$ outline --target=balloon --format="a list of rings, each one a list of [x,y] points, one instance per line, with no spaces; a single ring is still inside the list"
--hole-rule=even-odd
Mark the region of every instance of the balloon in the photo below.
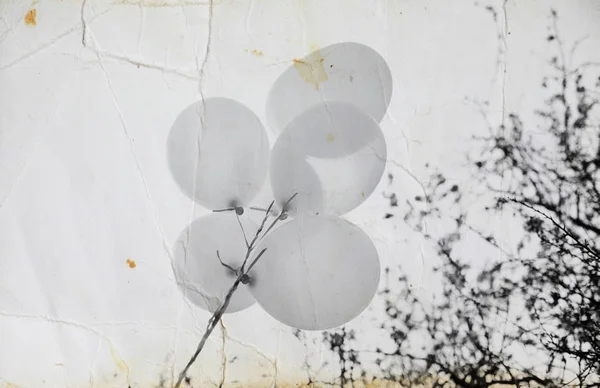
[[[246,247],[243,234],[234,212],[217,212],[199,218],[190,224],[180,235],[173,249],[174,270],[178,285],[188,300],[200,308],[212,312],[216,311],[224,301],[227,293],[237,277],[234,272],[223,266],[219,261],[217,250],[222,261],[237,270],[242,264],[246,254]],[[254,304],[254,299],[245,286],[241,283],[231,300],[226,312],[231,313],[245,309]],[[253,237],[258,228],[256,224],[244,217],[239,217],[249,240]]]
[[[391,99],[393,86],[391,72],[384,58],[368,46],[352,42],[345,42],[331,45],[313,52],[299,60],[294,60],[294,64],[284,71],[277,79],[271,88],[267,100],[266,107],[267,121],[273,133],[278,134],[297,116],[317,103],[333,101],[340,101],[354,104],[379,123],[384,116]]]
[[[200,204],[212,210],[222,209],[247,204],[260,190],[267,176],[269,153],[269,141],[263,126],[255,114],[243,105],[231,99],[216,97],[193,103],[179,114],[172,127],[167,142],[167,150],[169,165],[174,179],[185,194]]]
[[[296,213],[341,215],[359,206],[374,191],[384,172],[387,155],[385,138],[378,124],[370,117],[351,104],[340,102],[317,104],[293,120],[278,137],[271,152],[270,177],[271,187],[276,201],[281,207],[293,194],[298,193],[287,209],[292,216]]]
[[[326,330],[346,323],[358,316],[368,305],[374,296],[378,286],[380,275],[380,268],[377,251],[371,240],[360,228],[346,220],[335,216],[304,216],[290,220],[273,230],[256,248],[257,252],[267,248],[249,274],[250,278],[249,288],[251,293],[267,313],[286,325],[305,330]]]
[[[246,214],[258,223],[262,221],[267,210],[273,201],[274,196],[271,189],[269,176],[267,174],[267,179],[261,190],[252,200],[248,205]],[[281,212],[281,209],[276,202],[271,208],[271,215],[276,216]]]

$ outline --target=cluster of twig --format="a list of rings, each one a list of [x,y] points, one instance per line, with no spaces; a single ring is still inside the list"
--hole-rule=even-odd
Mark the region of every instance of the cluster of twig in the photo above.
[[[274,205],[274,200],[265,211],[265,215],[260,225],[251,241],[249,242],[244,229],[239,218],[243,213],[243,208],[239,207],[235,207],[216,211],[234,211],[242,232],[247,249],[244,261],[240,267],[236,269],[224,263],[221,260],[218,249],[216,253],[217,258],[223,266],[235,273],[237,277],[227,293],[225,298],[220,307],[216,310],[208,321],[204,334],[200,341],[196,350],[180,374],[174,388],[179,388],[182,382],[186,377],[189,369],[193,364],[201,352],[205,344],[226,311],[233,296],[240,284],[248,284],[250,281],[249,273],[267,249],[266,247],[262,249],[251,262],[247,265],[257,245],[275,226],[280,221],[284,220],[288,217],[287,210],[289,203],[296,197],[297,192],[285,203],[280,213],[276,216],[268,227],[263,233],[267,221],[272,214],[272,210]]]
[[[431,245],[441,263],[435,270],[440,276],[441,292],[431,301],[420,299],[404,276],[397,277],[395,287],[383,289],[386,318],[381,327],[392,342],[385,349],[375,348],[380,375],[408,386],[421,385],[441,387],[542,386],[600,387],[600,233],[600,127],[591,115],[600,107],[600,79],[589,62],[573,66],[557,29],[557,13],[552,11],[547,41],[557,52],[549,61],[550,74],[542,79],[541,87],[550,93],[543,109],[533,112],[542,124],[534,131],[525,128],[529,125],[514,112],[498,128],[488,123],[489,134],[475,138],[474,157],[469,159],[473,184],[458,184],[440,172],[434,173],[424,186],[425,194],[406,202],[407,210],[402,219]],[[512,222],[510,228],[523,229],[514,245],[478,223],[482,214]],[[399,209],[397,196],[387,195],[390,207],[384,219],[392,219]],[[490,264],[483,268],[471,268],[470,263],[484,259],[489,252]],[[463,247],[475,243],[480,247],[473,258]],[[339,355],[342,372],[347,369],[348,357]],[[444,228],[440,235],[427,228],[427,224]],[[534,355],[536,363],[524,359],[523,354]],[[344,343],[337,338],[330,337],[328,343]],[[481,112],[487,120],[484,103]]]

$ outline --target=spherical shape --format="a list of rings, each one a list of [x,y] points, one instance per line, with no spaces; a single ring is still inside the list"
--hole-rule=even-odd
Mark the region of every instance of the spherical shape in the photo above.
[[[271,152],[270,173],[271,188],[278,206],[283,206],[293,194],[298,193],[287,209],[291,215],[300,214],[322,214],[341,215],[359,206],[372,193],[382,177],[385,167],[387,155],[385,138],[377,122],[353,105],[340,102],[318,104],[294,119],[279,136]]]
[[[219,258],[226,264],[236,270],[241,266],[246,254],[246,247],[243,234],[234,211],[213,213],[199,218],[190,224],[180,235],[173,249],[173,265],[178,285],[188,300],[203,309],[212,312],[216,311],[224,301],[227,293],[235,281],[237,276],[234,272],[221,264]],[[231,300],[226,312],[230,313],[239,311],[247,308],[254,304],[254,299],[245,286],[239,286]],[[246,218],[239,218],[249,239],[253,236],[258,226]]]
[[[303,216],[289,221],[272,231],[255,250],[258,252],[267,247],[265,252],[250,273],[250,291],[266,312],[284,324],[303,330],[326,330],[346,323],[358,316],[368,305],[374,296],[378,286],[380,275],[380,268],[377,250],[368,236],[359,228],[345,219],[332,216]]]
[[[167,142],[167,150],[169,166],[174,179],[186,195],[208,209],[214,210],[245,205],[259,192],[267,176],[269,153],[269,141],[263,126],[255,114],[242,104],[230,99],[217,97],[196,102],[185,109],[176,119],[171,129]]]
[[[362,44],[351,42],[344,42],[331,45],[315,51],[303,58],[294,60],[294,63],[277,78],[269,93],[266,106],[267,119],[270,129],[277,135],[297,116],[317,103],[339,101],[353,104],[370,116],[379,123],[384,116],[391,99],[393,86],[391,72],[384,58],[371,48]]]

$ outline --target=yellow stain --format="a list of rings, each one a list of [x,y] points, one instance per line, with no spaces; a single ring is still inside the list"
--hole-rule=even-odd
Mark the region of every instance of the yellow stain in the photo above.
[[[362,190],[361,195],[364,199],[365,197],[365,192],[363,191]]]
[[[26,14],[24,18],[25,24],[29,26],[35,26],[37,23],[36,19],[37,15],[37,12],[35,8],[31,9],[26,13]]]
[[[333,135],[332,134],[328,134],[327,137],[327,141],[329,142],[333,142],[335,139]]]
[[[111,356],[117,367],[117,368],[123,372],[129,372],[129,368],[127,364],[120,358],[116,352],[116,350],[111,346],[110,348]]]
[[[328,76],[323,65],[324,58],[321,55],[320,51],[316,50],[311,56],[304,60],[293,59],[295,69],[303,80],[308,83],[313,85],[318,91],[319,87],[319,84],[325,82],[328,78]]]
[[[0,383],[0,388],[20,388],[21,386],[8,382],[4,382],[6,383]]]
[[[128,258],[126,261],[127,265],[132,269],[136,267],[136,265],[135,261]]]
[[[256,56],[262,56],[265,54],[262,51],[254,49],[252,50],[244,49],[245,52],[248,52]]]

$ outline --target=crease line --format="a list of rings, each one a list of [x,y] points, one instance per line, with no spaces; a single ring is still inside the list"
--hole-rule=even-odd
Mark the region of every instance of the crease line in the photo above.
[[[114,105],[118,115],[124,133],[128,140],[133,159],[144,188],[145,194],[153,212],[156,226],[161,236],[162,240],[163,249],[170,259],[172,268],[173,270],[173,258],[169,248],[159,215],[155,206],[139,160],[133,144],[134,141],[127,127],[124,116],[113,88],[111,81],[100,54],[96,52],[100,66],[105,77],[113,100]],[[93,45],[96,45],[90,30],[88,34]]]
[[[25,60],[46,49],[50,47],[62,39],[86,25],[80,22],[56,36],[50,40],[40,45],[36,48],[30,51],[18,58],[4,65],[0,66],[0,71],[3,71]],[[106,10],[95,16],[89,21],[92,21],[110,11]]]

